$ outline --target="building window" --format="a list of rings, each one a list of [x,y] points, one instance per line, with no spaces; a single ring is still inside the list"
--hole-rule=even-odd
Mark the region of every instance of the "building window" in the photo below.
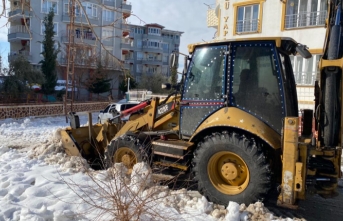
[[[132,31],[136,34],[144,34],[144,29],[138,27],[134,27],[133,29],[132,27]]]
[[[169,56],[167,55],[163,55],[163,62],[168,62],[168,60]]]
[[[113,36],[113,30],[107,29],[103,29],[102,32],[102,39],[105,41],[111,41],[111,40]]]
[[[148,47],[151,48],[160,48],[160,43],[156,41],[148,41],[147,44]]]
[[[147,73],[152,74],[156,73],[157,71],[157,67],[148,67],[147,69]]]
[[[142,40],[137,40],[137,48],[142,48]]]
[[[148,34],[151,35],[156,35],[160,36],[161,34],[161,29],[157,28],[153,28],[149,27],[148,30]]]
[[[233,4],[234,8],[235,18],[234,31],[234,35],[236,34],[251,33],[261,32],[262,22],[262,16],[263,2],[265,2],[265,0],[251,0],[253,1],[246,2],[242,2]],[[226,26],[228,25],[224,26],[224,30],[229,28]]]
[[[50,9],[52,8],[55,14],[58,14],[58,7],[57,2],[53,1],[46,0],[42,0],[41,9],[43,14],[44,13],[49,13]]]
[[[81,9],[79,5],[77,3],[75,6],[75,16],[77,17],[81,15]],[[64,7],[63,11],[64,9],[64,14],[69,14],[69,9],[70,7],[68,3],[66,3],[65,2]]]
[[[303,27],[314,26],[324,26],[327,13],[327,0],[293,0],[286,2],[285,10],[284,27],[286,29]]]
[[[58,34],[58,23],[56,22],[54,22],[54,29],[52,30],[56,33],[53,35],[57,36]],[[44,35],[45,30],[45,26],[43,21],[42,20],[41,27],[41,34]]]
[[[169,50],[169,44],[167,43],[162,43],[162,45],[163,51],[168,52]]]
[[[108,21],[113,22],[114,20],[114,12],[109,10],[104,9],[102,13],[103,13],[102,16],[103,14],[103,19],[104,21]]]
[[[237,33],[248,32],[255,32],[257,31],[258,23],[258,19],[259,5],[252,5],[250,6],[243,6],[238,8],[238,13],[236,25],[236,31]]]
[[[88,17],[91,17],[96,18],[97,16],[97,6],[95,4],[91,3],[82,3],[82,6]]]
[[[143,60],[143,53],[141,52],[137,52],[137,60]]]
[[[164,65],[162,68],[162,74],[166,76],[168,76],[168,66],[165,67]]]
[[[310,85],[314,86],[315,80],[316,80],[317,70],[318,63],[321,57],[321,55],[313,55],[310,59],[306,59],[300,56],[292,56],[290,57],[292,64],[293,67],[295,80],[297,85]]]
[[[139,63],[136,67],[136,73],[142,73],[142,65],[140,64]]]

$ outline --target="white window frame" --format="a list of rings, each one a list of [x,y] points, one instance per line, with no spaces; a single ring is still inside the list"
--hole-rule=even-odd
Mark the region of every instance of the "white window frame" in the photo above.
[[[58,36],[58,22],[53,22],[54,24],[54,30],[55,28],[55,23],[56,25],[56,30],[53,31],[55,31],[55,35],[53,36]],[[46,31],[42,29],[45,29],[45,27],[42,19],[41,24],[41,35],[44,35],[44,31]]]
[[[113,22],[114,20],[114,11],[106,9],[103,9],[102,12],[102,17],[104,21],[108,21]]]
[[[147,46],[150,48],[160,48],[161,46],[161,45],[160,41],[148,41]]]
[[[154,35],[161,36],[161,29],[159,28],[148,27],[148,34],[150,35]]]
[[[288,29],[305,27],[312,26],[324,26],[327,12],[327,9],[322,7],[326,7],[326,1],[328,0],[294,0],[296,1],[298,6],[297,10],[291,13],[288,11],[292,9],[292,8],[295,9],[294,3],[294,1],[292,6],[291,7],[291,2],[287,2],[286,5],[285,24],[285,28]],[[312,2],[317,2],[317,8],[313,9],[311,8],[312,4]]]
[[[137,64],[136,67],[136,73],[142,73],[143,69],[143,65],[141,64]]]
[[[83,8],[88,17],[95,18],[99,17],[98,16],[98,6],[96,4],[88,2],[83,2],[82,5]]]
[[[259,22],[260,4],[254,4],[250,5],[246,5],[237,7],[236,29],[236,33],[241,33],[258,32],[259,28]],[[243,17],[241,21],[239,17],[239,12],[241,8],[243,11]],[[258,17],[254,18],[254,8],[257,7],[257,16]],[[250,18],[247,18],[247,10],[250,9]],[[242,24],[242,27],[239,26]]]
[[[55,11],[54,9],[54,14],[57,15],[58,15],[58,3],[57,1],[47,0],[42,0],[41,3],[41,13],[46,14],[48,14],[50,10],[51,7],[55,9],[57,10]],[[49,4],[50,2],[51,6],[49,8]],[[55,7],[53,7],[53,4],[55,4]],[[45,6],[47,7],[44,7]]]
[[[105,41],[111,41],[112,38],[111,38],[113,35],[113,31],[112,29],[104,28],[103,27],[102,34],[102,39]]]
[[[152,74],[156,73],[157,71],[157,67],[149,66],[147,68],[147,73]]]
[[[138,38],[136,47],[138,48],[142,48],[142,46],[143,44],[141,39],[139,39]]]
[[[309,59],[304,59],[303,57],[299,56],[291,56],[291,60],[294,72],[295,82],[296,80],[297,85],[302,85],[300,86],[309,85],[314,86],[314,84],[316,77],[318,69],[317,69],[319,58],[320,60],[321,55],[317,54],[315,54]]]
[[[76,4],[75,5],[75,17],[78,17],[82,15],[82,11],[80,5]],[[63,10],[65,14],[69,14],[69,8],[70,8],[68,3],[64,3],[64,7]]]
[[[142,52],[137,52],[137,60],[143,60],[144,57]]]

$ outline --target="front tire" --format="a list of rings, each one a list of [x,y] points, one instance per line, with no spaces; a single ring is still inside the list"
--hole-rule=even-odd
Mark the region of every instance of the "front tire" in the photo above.
[[[143,142],[138,137],[127,135],[122,136],[124,137],[119,137],[118,139],[114,140],[109,144],[105,153],[106,168],[110,168],[116,163],[123,163],[127,168],[130,175],[134,165],[138,163],[143,161],[147,161],[149,155],[146,147]]]
[[[206,137],[198,146],[193,161],[193,171],[195,180],[198,182],[198,190],[212,202],[224,205],[228,205],[229,201],[234,201],[240,203],[250,204],[260,200],[266,195],[270,188],[270,172],[268,166],[265,162],[264,154],[258,150],[258,145],[253,139],[249,139],[239,134],[222,132]]]

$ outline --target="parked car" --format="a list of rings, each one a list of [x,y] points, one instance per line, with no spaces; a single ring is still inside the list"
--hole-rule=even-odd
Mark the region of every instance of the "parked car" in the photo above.
[[[104,110],[100,111],[100,113],[98,117],[98,123],[103,123],[107,121],[108,119],[113,118],[112,110],[114,109],[118,112],[120,113],[125,110],[133,107],[140,103],[139,101],[130,101],[122,100],[116,103],[113,103],[107,106]],[[128,120],[130,116],[125,116],[127,117],[122,118],[122,120],[127,121]]]

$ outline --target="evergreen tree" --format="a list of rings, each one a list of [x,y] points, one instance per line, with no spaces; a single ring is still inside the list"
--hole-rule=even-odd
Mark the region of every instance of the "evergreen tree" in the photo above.
[[[111,87],[111,83],[110,83],[112,79],[108,79],[107,76],[107,71],[105,70],[104,69],[100,61],[97,64],[97,68],[94,77],[90,77],[87,81],[86,83],[89,92],[97,94],[104,93],[110,91]]]
[[[130,83],[129,88],[131,89],[135,89],[137,86],[137,82],[130,76],[125,77],[120,83],[119,86],[119,89],[124,95],[126,91],[127,93],[128,85],[128,78],[130,78]]]
[[[7,76],[2,84],[1,91],[10,95],[15,98],[28,92],[32,91],[31,86],[35,84],[40,84],[44,83],[44,76],[39,70],[35,70],[29,62],[23,57],[19,56],[18,58],[10,62],[8,71],[6,74]]]
[[[54,47],[55,42],[54,41],[54,36],[55,34],[54,29],[54,25],[53,21],[54,15],[53,9],[50,9],[49,13],[44,19],[43,24],[45,28],[44,33],[44,38],[42,42],[41,42],[43,46],[43,52],[41,53],[43,56],[43,60],[40,61],[41,66],[41,70],[45,77],[45,82],[42,86],[42,92],[45,94],[50,94],[54,93],[56,84],[57,83],[56,66],[56,61],[57,55],[60,51]]]
[[[177,67],[175,64],[171,69],[171,73],[170,82],[172,85],[176,85],[177,83]]]

